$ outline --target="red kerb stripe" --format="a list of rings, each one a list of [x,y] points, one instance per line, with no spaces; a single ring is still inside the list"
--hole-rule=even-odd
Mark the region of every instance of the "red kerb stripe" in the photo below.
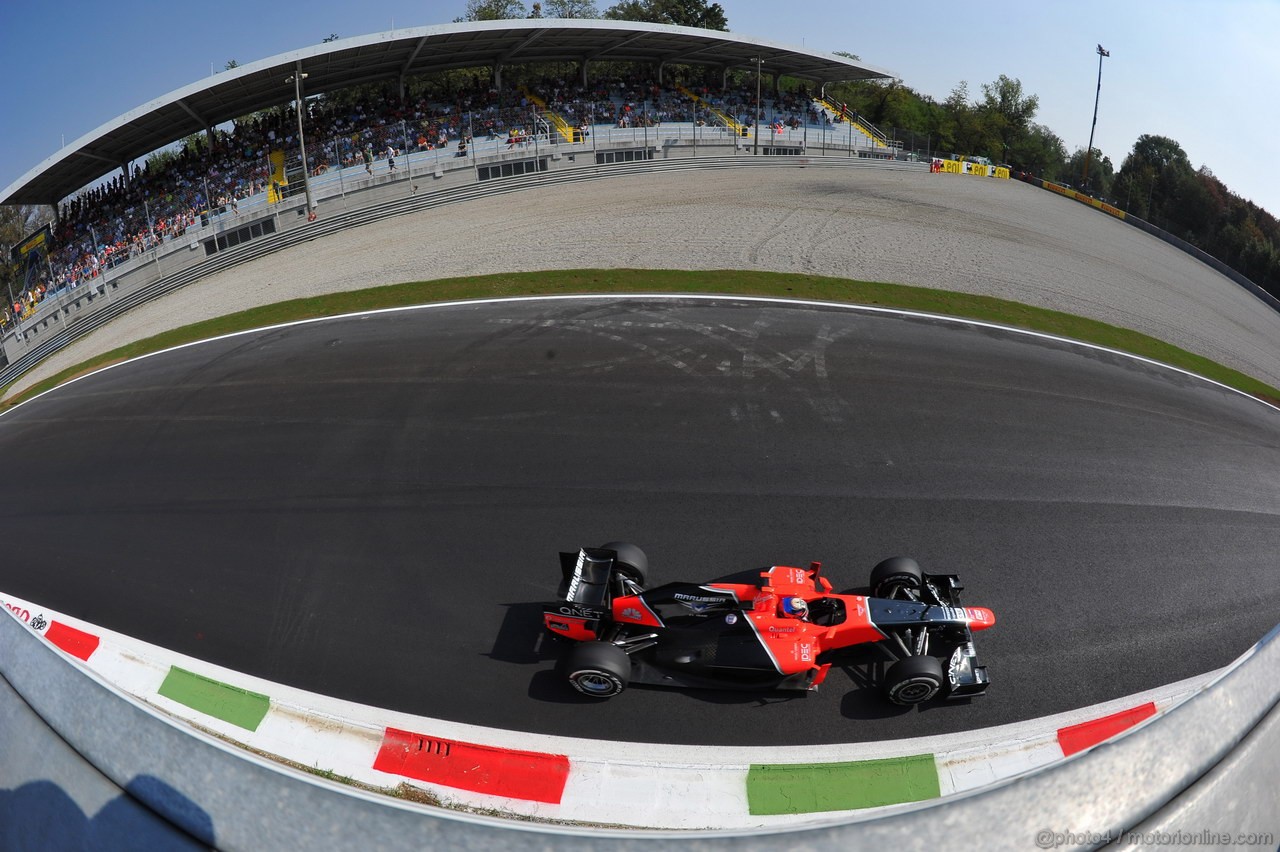
[[[556,804],[560,804],[569,771],[569,761],[567,756],[502,749],[437,738],[397,729],[387,728],[373,768],[381,771],[440,785],[497,796]]]
[[[99,637],[79,630],[57,621],[51,621],[44,635],[49,642],[66,652],[86,661],[95,652],[99,645]]]
[[[1149,703],[1087,722],[1059,729],[1058,740],[1065,757],[1069,756],[1104,741],[1154,715],[1156,711],[1155,703]]]

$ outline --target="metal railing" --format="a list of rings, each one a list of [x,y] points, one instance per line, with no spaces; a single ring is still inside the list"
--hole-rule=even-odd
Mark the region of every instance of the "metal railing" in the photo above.
[[[871,140],[871,144],[876,147],[889,148],[897,147],[890,138],[871,122],[854,110],[843,104],[837,104],[823,97],[818,97],[814,99],[817,104]]]

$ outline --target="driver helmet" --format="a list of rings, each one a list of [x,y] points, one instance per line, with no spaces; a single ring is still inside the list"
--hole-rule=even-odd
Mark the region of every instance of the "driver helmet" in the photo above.
[[[808,615],[808,606],[805,600],[800,597],[790,597],[783,600],[783,609],[786,614],[794,617],[803,618]]]

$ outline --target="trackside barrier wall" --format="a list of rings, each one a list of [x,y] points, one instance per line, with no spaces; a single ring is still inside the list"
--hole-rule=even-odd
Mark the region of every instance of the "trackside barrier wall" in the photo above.
[[[665,147],[654,139],[653,158],[598,166],[590,149],[550,153],[551,169],[514,177],[479,181],[473,168],[446,173],[438,182],[429,171],[411,182],[373,183],[363,189],[319,201],[319,220],[307,223],[301,198],[290,198],[278,205],[276,232],[206,256],[204,250],[190,250],[187,237],[153,250],[120,271],[93,280],[74,295],[55,301],[53,307],[22,323],[25,340],[10,332],[2,340],[8,364],[0,373],[0,388],[5,387],[44,359],[133,308],[217,272],[344,229],[408,213],[537,187],[670,170],[778,167],[834,168],[869,168],[915,171],[928,170],[928,164],[884,159],[853,157],[723,155],[724,149],[699,150],[697,158]],[[90,302],[89,292],[99,293]]]
[[[932,805],[906,806],[888,815],[856,821],[843,817],[802,829],[755,829],[750,832],[650,832],[513,822],[437,809],[373,795],[270,763],[181,724],[129,698],[84,670],[5,611],[0,612],[0,773],[0,844],[26,847],[48,835],[49,824],[83,833],[92,848],[114,848],[123,829],[150,846],[234,849],[368,848],[403,849],[437,848],[676,849],[776,849],[780,843],[818,848],[875,847],[910,849],[968,846],[987,849],[1092,848],[1108,842],[1150,846],[1200,844],[1274,846],[1280,823],[1274,804],[1280,769],[1280,627],[1270,632],[1221,678],[1184,703],[1114,739],[1037,772]]]
[[[1117,218],[1166,242],[1199,260],[1246,289],[1262,300],[1275,310],[1280,311],[1280,300],[1245,276],[1210,254],[1182,239],[1146,221],[1104,202],[1072,189],[1027,175],[1020,175],[1023,181],[1080,202]]]
[[[966,160],[954,160],[934,158],[931,163],[931,171],[935,173],[966,174],[977,176],[992,177],[1003,179],[1010,179],[1010,169],[1003,166],[993,166]]]

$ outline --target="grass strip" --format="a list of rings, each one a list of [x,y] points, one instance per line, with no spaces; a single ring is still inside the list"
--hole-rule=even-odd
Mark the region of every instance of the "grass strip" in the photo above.
[[[716,293],[819,300],[904,309],[984,321],[1061,336],[1134,354],[1187,370],[1272,403],[1280,404],[1280,390],[1214,361],[1141,333],[1078,316],[993,297],[928,288],[809,275],[733,270],[694,271],[635,269],[586,269],[472,276],[401,284],[317,296],[275,303],[174,329],[130,344],[75,365],[3,401],[8,407],[78,376],[110,364],[180,345],[216,336],[285,322],[387,308],[456,300],[540,295],[660,292],[667,293]]]
[[[751,765],[747,779],[749,813],[753,815],[791,814],[860,809],[937,798],[941,795],[936,764],[932,753],[876,760],[823,764]]]

